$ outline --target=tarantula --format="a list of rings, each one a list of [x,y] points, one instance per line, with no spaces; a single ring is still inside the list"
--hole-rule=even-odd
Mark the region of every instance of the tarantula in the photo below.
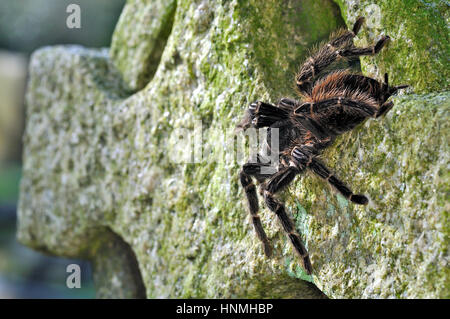
[[[268,208],[276,214],[294,249],[301,259],[305,271],[311,275],[312,268],[308,253],[291,219],[287,214],[284,204],[274,195],[290,184],[298,174],[309,169],[330,184],[347,199],[356,204],[365,205],[369,202],[366,196],[354,193],[317,158],[321,151],[332,144],[337,136],[352,129],[369,117],[377,118],[385,114],[393,107],[393,103],[387,101],[389,97],[408,85],[389,86],[387,73],[383,83],[371,78],[344,70],[336,70],[319,77],[327,68],[338,60],[366,55],[376,55],[388,41],[389,36],[384,36],[372,46],[364,48],[354,47],[353,42],[365,19],[361,17],[356,20],[352,30],[342,30],[335,35],[314,54],[305,61],[295,79],[302,101],[282,97],[276,106],[260,101],[251,103],[242,122],[237,126],[245,130],[250,127],[259,128],[267,127],[268,139],[272,128],[277,128],[279,133],[279,162],[278,171],[273,174],[262,173],[261,168],[270,164],[265,163],[262,156],[258,154],[257,160],[244,164],[240,173],[240,181],[246,193],[250,215],[258,238],[261,240],[265,254],[270,257],[273,252],[258,215],[258,199],[255,185],[252,180],[252,175],[260,184],[260,192]],[[266,150],[270,151],[270,147],[267,143]]]

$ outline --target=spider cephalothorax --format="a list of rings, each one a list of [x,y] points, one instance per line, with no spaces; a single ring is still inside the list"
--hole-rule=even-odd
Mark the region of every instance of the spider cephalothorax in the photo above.
[[[371,78],[344,70],[336,70],[323,75],[323,71],[335,62],[343,58],[349,58],[365,55],[374,55],[382,49],[389,37],[383,36],[375,45],[365,48],[358,48],[353,45],[353,40],[365,19],[359,17],[351,30],[344,30],[338,33],[326,44],[304,62],[296,78],[296,86],[302,98],[301,102],[283,97],[276,106],[259,101],[251,104],[247,110],[245,118],[238,126],[244,129],[268,127],[268,133],[276,127],[279,133],[279,170],[273,174],[262,173],[261,168],[267,165],[258,154],[257,161],[244,164],[240,176],[241,183],[247,196],[249,209],[258,238],[262,241],[265,254],[271,256],[271,247],[258,215],[258,201],[256,189],[251,177],[255,177],[261,184],[260,191],[268,208],[277,215],[295,250],[300,257],[307,273],[311,275],[312,269],[308,253],[301,240],[290,217],[287,215],[284,204],[273,196],[292,182],[296,175],[309,169],[329,183],[346,198],[356,204],[368,204],[367,196],[355,194],[326,167],[318,158],[322,150],[332,144],[337,136],[352,129],[369,117],[378,118],[390,110],[394,104],[386,100],[398,90],[407,86],[389,86],[387,73],[383,83]]]

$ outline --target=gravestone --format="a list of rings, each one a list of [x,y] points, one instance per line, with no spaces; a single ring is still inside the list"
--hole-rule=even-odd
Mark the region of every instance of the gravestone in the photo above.
[[[384,119],[371,120],[339,138],[336,144],[324,153],[324,160],[354,189],[371,197],[367,207],[356,206],[333,192],[324,182],[306,173],[282,194],[310,253],[314,271],[312,277],[305,274],[275,218],[267,209],[261,209],[260,216],[274,248],[275,257],[266,259],[248,218],[244,195],[238,183],[239,161],[224,149],[248,104],[256,99],[274,102],[282,96],[293,96],[292,81],[293,75],[313,44],[326,39],[329,33],[344,25],[351,25],[355,16],[365,10],[353,1],[339,1],[339,6],[331,1],[254,1],[236,2],[129,0],[114,32],[111,49],[89,49],[76,46],[57,46],[40,49],[34,53],[30,63],[23,171],[19,209],[18,237],[21,242],[35,249],[59,256],[84,258],[92,261],[98,297],[234,297],[283,298],[448,297],[448,173],[448,122],[449,98],[446,71],[436,60],[445,61],[442,46],[429,33],[407,38],[414,15],[398,14],[407,21],[403,24],[386,23],[383,15],[363,32],[355,43],[373,42],[380,30],[395,36],[379,57],[364,58],[361,63],[363,72],[376,76],[387,70],[394,84],[409,83],[413,88],[394,99],[395,107]],[[439,39],[443,17],[429,12],[442,9],[421,6],[420,21],[433,22]],[[187,139],[180,152],[179,133],[201,131],[200,140]],[[406,41],[414,51],[403,66],[398,49]],[[389,12],[385,3],[399,5],[400,1],[382,1],[379,12],[394,20],[397,13]],[[177,155],[186,154],[191,159],[179,162]],[[425,71],[444,77],[424,76]]]

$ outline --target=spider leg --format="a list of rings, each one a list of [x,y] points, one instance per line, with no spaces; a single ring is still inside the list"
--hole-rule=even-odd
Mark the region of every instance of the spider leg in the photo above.
[[[294,109],[298,106],[298,102],[296,100],[289,98],[282,98],[279,102],[277,106],[280,108],[282,108],[290,111]]]
[[[307,250],[302,242],[300,237],[296,230],[293,222],[286,212],[285,205],[276,198],[275,198],[274,194],[287,186],[301,171],[297,166],[289,166],[288,167],[284,167],[271,177],[264,186],[263,192],[265,203],[270,210],[276,214],[283,228],[290,240],[296,252],[302,260],[304,268],[308,274],[312,274],[312,267]]]
[[[261,164],[259,163],[245,163],[240,173],[240,181],[243,188],[246,194],[248,206],[253,225],[257,236],[261,242],[263,246],[264,252],[267,257],[271,257],[272,253],[272,248],[270,244],[266,234],[263,228],[260,218],[258,214],[259,207],[255,184],[253,182],[250,175],[255,175],[258,180],[258,178],[264,179],[267,177],[260,176],[259,172]]]
[[[349,48],[353,47],[352,40],[358,33],[365,19],[363,17],[359,17],[351,30],[345,31],[320,48],[318,52],[313,55],[306,60],[301,67],[299,72],[296,77],[296,84],[301,94],[307,95],[313,82],[313,78],[335,61],[341,56],[339,53],[341,48]]]
[[[264,102],[259,101],[251,105],[251,107],[254,107],[254,117],[252,123],[256,129],[257,128],[267,127],[278,121],[288,118],[288,111],[283,109]]]
[[[353,26],[352,30],[347,30],[340,35],[336,37],[333,38],[327,45],[327,46],[331,46],[336,48],[339,47],[351,45],[351,43],[352,39],[356,36],[361,28],[362,24],[364,23],[365,19],[364,17],[358,17]]]
[[[384,73],[384,83],[381,84],[380,100],[380,104],[381,104],[378,110],[375,115],[376,119],[377,118],[387,113],[394,106],[393,102],[389,101],[390,102],[386,101],[393,95],[396,94],[398,90],[406,88],[410,86],[405,84],[396,86],[390,86],[389,83],[389,78],[388,73]]]
[[[377,118],[387,113],[394,105],[395,104],[391,101],[383,103],[376,115],[376,119]]]
[[[260,101],[257,101],[250,104],[249,108],[247,109],[246,114],[243,120],[236,127],[246,129],[251,126],[257,128],[267,127],[280,120],[288,118],[288,110]]]
[[[265,163],[261,155],[257,153],[257,162],[249,162],[245,163],[242,167],[243,172],[247,174],[248,175],[253,176],[258,180],[256,181],[262,182],[274,174],[263,174],[261,168],[266,167],[271,167],[271,163],[269,162]]]
[[[390,86],[389,84],[389,80],[388,73],[384,73],[384,83],[380,86],[382,87],[381,100],[381,105],[376,117],[378,117],[384,114],[390,110],[394,104],[390,105],[390,102],[386,102],[390,96],[396,94],[398,90],[406,88],[410,86],[405,84],[396,86]]]
[[[354,203],[362,205],[365,205],[369,202],[366,196],[358,194],[354,194],[346,185],[335,176],[331,173],[329,169],[307,150],[305,150],[300,147],[294,147],[292,153],[292,157],[301,164],[304,165],[310,169],[316,174],[329,183],[346,198]]]
[[[387,83],[387,72],[385,76],[386,78],[386,84],[387,90],[386,88],[387,93],[384,97],[385,100],[395,93],[400,89],[403,89],[409,87],[409,85],[401,85],[393,87],[389,87]],[[385,114],[390,110],[391,110],[394,105],[392,101],[386,102],[387,102],[383,103],[377,112],[375,116],[377,118]]]
[[[353,47],[349,47],[341,50],[337,52],[338,56],[345,57],[351,57],[365,55],[374,55],[378,53],[384,46],[386,43],[390,38],[389,36],[384,36],[374,45],[369,47],[363,48]]]

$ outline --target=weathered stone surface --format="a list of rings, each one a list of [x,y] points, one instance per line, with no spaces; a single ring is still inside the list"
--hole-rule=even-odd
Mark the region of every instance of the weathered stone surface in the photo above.
[[[370,121],[340,138],[335,146],[324,154],[324,159],[355,190],[368,194],[372,200],[368,207],[357,207],[333,193],[329,187],[315,177],[303,176],[283,194],[310,251],[314,270],[313,277],[305,276],[273,215],[263,208],[261,217],[275,249],[275,258],[265,259],[249,221],[237,177],[239,165],[224,146],[249,102],[258,99],[274,101],[284,95],[292,95],[292,75],[309,47],[343,24],[337,6],[328,1],[284,1],[283,5],[275,1],[230,2],[186,1],[177,4],[171,33],[151,81],[139,92],[128,96],[130,82],[145,86],[145,81],[136,80],[148,64],[149,53],[127,48],[133,28],[122,22],[116,31],[113,48],[126,53],[115,52],[111,61],[106,50],[90,50],[77,47],[57,47],[41,49],[32,58],[28,96],[27,123],[18,228],[18,237],[24,244],[59,255],[98,258],[97,267],[108,267],[101,255],[109,255],[112,263],[121,253],[104,246],[105,229],[121,237],[134,252],[148,297],[323,297],[308,281],[313,282],[330,297],[448,297],[448,204],[444,196],[448,191],[448,126],[449,94],[445,92],[424,95],[408,94],[395,99],[396,106],[384,120]],[[177,163],[175,147],[180,129],[195,130],[199,120],[202,124],[203,157],[190,164]],[[132,293],[106,292],[109,283],[119,276],[117,287],[124,281],[117,268],[108,268],[105,277],[98,279],[100,296],[139,296],[139,279],[126,274],[133,282]],[[150,30],[153,22],[135,16],[147,12],[136,8],[156,5],[149,1],[130,1],[123,14],[133,14],[139,23],[134,31]],[[119,73],[127,63],[136,63],[129,74]],[[184,151],[199,151],[186,143]],[[392,80],[397,84],[398,75],[393,68]],[[385,55],[395,55],[397,51],[388,49]],[[121,17],[122,21],[132,21],[130,17]],[[149,43],[145,50],[153,50]]]
[[[176,0],[164,0],[148,1],[134,0],[128,2],[123,11],[113,38],[111,52],[112,60],[116,63],[116,67],[120,70],[130,90],[138,90],[143,88],[149,81],[156,71],[161,57],[172,28],[176,5]],[[145,26],[145,28],[140,27],[136,28],[136,26]]]
[[[107,229],[102,232],[98,232],[96,241],[91,247],[90,259],[92,260],[93,272],[93,277],[96,289],[96,294],[98,298],[128,298],[141,299],[146,297],[146,291],[135,255],[133,251],[130,247],[121,237]]]
[[[336,0],[340,7],[344,18],[349,25],[359,16],[367,17],[366,25],[356,39],[355,44],[363,46],[374,43],[381,34],[389,35],[391,39],[389,46],[389,50],[385,50],[375,57],[365,57],[361,59],[362,71],[375,75],[381,78],[385,71],[393,75],[392,79],[398,83],[409,83],[413,86],[416,93],[424,93],[438,91],[449,90],[450,71],[448,57],[450,46],[448,26],[450,18],[449,2],[439,0],[411,0],[407,1],[401,0]]]

